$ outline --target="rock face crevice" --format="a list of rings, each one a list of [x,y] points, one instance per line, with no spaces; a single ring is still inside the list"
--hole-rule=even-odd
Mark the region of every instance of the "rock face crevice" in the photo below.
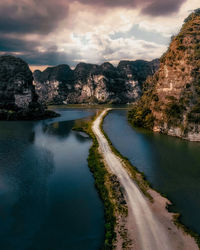
[[[0,120],[15,120],[20,119],[24,120],[33,119],[40,119],[55,116],[55,113],[50,111],[45,110],[45,107],[41,105],[38,101],[38,96],[36,93],[35,88],[33,84],[33,77],[32,73],[29,68],[28,64],[19,58],[12,56],[1,56],[0,59]]]
[[[142,93],[142,85],[143,83],[149,75],[153,75],[158,68],[159,64],[158,59],[151,62],[144,61],[140,61],[121,61],[117,67],[115,67],[111,64],[107,62],[100,65],[81,63],[78,64],[74,70],[71,70],[68,65],[61,65],[49,68],[42,72],[38,70],[34,72],[34,84],[40,101],[48,104],[89,103],[93,104],[94,103],[125,103],[134,102],[139,99]]]
[[[200,9],[196,9],[185,21],[179,34],[173,37],[170,45],[166,53],[161,57],[159,70],[145,82],[146,91],[136,107],[129,114],[129,120],[135,125],[137,125],[151,128],[155,131],[164,133],[193,141],[200,141]]]

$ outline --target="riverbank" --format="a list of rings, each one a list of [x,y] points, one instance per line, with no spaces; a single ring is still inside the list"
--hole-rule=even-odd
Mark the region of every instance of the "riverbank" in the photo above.
[[[44,109],[39,108],[41,109],[26,110],[28,111],[20,110],[16,111],[12,110],[0,109],[0,121],[35,121],[42,120],[59,117],[60,115],[52,110]]]
[[[197,245],[192,237],[184,232],[181,228],[176,227],[173,221],[174,214],[167,212],[166,206],[170,202],[146,185],[146,190],[152,198],[153,202],[148,199],[139,189],[132,179],[133,177],[125,171],[126,164],[112,150],[108,142],[102,132],[100,127],[103,119],[107,111],[105,110],[95,121],[93,124],[93,131],[97,138],[100,146],[100,150],[103,157],[104,161],[109,169],[113,173],[118,177],[123,188],[128,207],[128,216],[127,223],[125,223],[128,230],[129,237],[132,238],[132,247],[135,249],[156,249],[198,249]]]
[[[53,110],[57,108],[61,108],[65,109],[70,108],[89,109],[98,109],[100,110],[108,108],[115,109],[125,109],[125,110],[129,109],[133,107],[133,104],[117,104],[119,105],[115,104],[63,104],[61,105],[48,105],[48,109]]]
[[[120,203],[118,199],[120,191],[120,187],[114,175],[110,174],[105,166],[101,155],[98,150],[99,146],[98,142],[92,130],[92,124],[95,118],[94,116],[92,120],[80,120],[78,124],[73,127],[73,130],[80,131],[88,134],[91,138],[93,142],[89,152],[88,161],[88,165],[90,170],[93,174],[95,181],[95,185],[104,204],[105,228],[105,237],[104,242],[102,248],[110,250],[115,248],[116,241],[117,237],[117,232],[116,228],[118,227],[121,216],[119,214],[126,217],[127,211],[126,204]],[[122,225],[121,234],[125,239],[126,233],[124,231]],[[122,239],[121,241],[124,247],[120,248],[123,249],[127,245]]]
[[[92,138],[93,142],[92,146],[90,149],[88,159],[88,165],[90,169],[94,176],[96,186],[100,196],[104,204],[105,218],[105,238],[103,246],[103,249],[131,249],[130,246],[131,242],[127,232],[128,231],[125,225],[127,221],[128,210],[124,195],[123,196],[122,188],[116,176],[109,171],[109,168],[106,166],[101,154],[99,151],[99,144],[94,134],[92,129],[92,125],[96,117],[93,117],[93,119],[89,121],[87,119],[86,121],[82,120],[74,126],[73,130],[85,132]],[[98,112],[101,113],[101,111]]]

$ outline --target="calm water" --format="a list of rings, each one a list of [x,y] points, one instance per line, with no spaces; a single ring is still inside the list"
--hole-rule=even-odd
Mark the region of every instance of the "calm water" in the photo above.
[[[105,118],[104,129],[110,138],[114,146],[136,166],[139,170],[143,172],[154,188],[167,195],[174,205],[173,209],[181,213],[183,222],[192,229],[200,234],[200,143],[194,143],[168,136],[156,134],[154,133],[142,130],[134,129],[128,124],[126,117],[126,111],[114,110]]]
[[[71,130],[76,119],[91,116],[94,111],[72,109],[64,110],[58,110],[63,116],[59,118],[37,122],[0,122],[0,249],[5,250],[84,250],[97,250],[102,245],[104,234],[104,230],[103,207],[96,190],[94,186],[94,181],[87,165],[87,158],[89,149],[91,145],[91,140],[83,134],[78,133]]]

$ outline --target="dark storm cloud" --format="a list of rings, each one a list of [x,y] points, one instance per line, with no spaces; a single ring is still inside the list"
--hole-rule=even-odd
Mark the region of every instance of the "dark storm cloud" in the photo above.
[[[145,14],[147,14],[153,16],[169,15],[178,11],[181,6],[185,1],[186,0],[155,0],[157,1],[152,1],[148,6],[142,9],[142,13]]]
[[[43,53],[35,51],[34,53],[25,53],[24,55],[20,55],[21,58],[28,62],[29,62],[30,65],[52,65],[65,64],[69,64],[73,66],[72,63],[72,62],[74,58],[74,54],[68,54],[65,52],[59,52],[55,50],[56,51],[51,50],[53,51],[41,52]]]
[[[136,0],[104,0],[100,1],[96,0],[78,0],[80,2],[84,4],[91,5],[103,6],[108,7],[132,7],[130,6],[135,7],[139,2],[143,2],[142,1]],[[144,3],[145,0],[143,0]],[[77,0],[75,0],[73,0],[75,1]]]
[[[60,64],[69,64],[70,66],[74,66],[78,63],[74,60],[81,60],[81,57],[76,51],[62,52],[57,51],[57,49],[54,45],[55,48],[51,48],[44,52],[41,52],[37,50],[30,50],[22,51],[21,54],[17,55],[13,52],[9,51],[10,52],[5,52],[2,54],[6,54],[13,55],[19,57],[27,62],[31,65],[52,65],[52,66]]]
[[[0,5],[0,31],[8,33],[24,33],[22,34],[31,33],[46,34],[55,29],[60,21],[67,16],[68,10],[68,6],[64,0],[52,1],[54,0],[34,0],[24,1],[20,0],[16,1],[9,1],[1,0]]]
[[[30,51],[35,51],[36,47],[40,44],[36,41],[25,41],[24,39],[20,39],[7,37],[1,34],[0,35],[0,51],[5,52],[13,52]]]
[[[73,67],[76,63],[77,62],[73,62],[76,58],[81,59],[80,55],[77,54],[77,52],[72,50],[68,52],[59,52],[57,46],[53,45],[51,45],[47,46],[46,51],[42,52],[37,49],[41,46],[40,41],[27,41],[23,39],[14,38],[8,37],[5,35],[0,33],[0,50],[1,54],[5,54],[16,55],[32,65],[50,65],[65,64],[69,64]]]
[[[70,5],[74,2],[79,2],[88,6],[88,11],[92,11],[90,7],[95,11],[100,8],[105,8],[112,13],[113,8],[118,7],[137,9],[141,10],[142,14],[154,16],[169,15],[177,11],[186,0],[0,0],[0,52],[12,54],[20,53],[20,56],[30,64],[37,65],[54,65],[64,63],[69,63],[70,65],[74,65],[76,59],[80,61],[81,57],[78,53],[78,47],[77,51],[59,52],[55,46],[48,48],[49,45],[42,44],[43,39],[50,33],[53,32],[59,26],[60,22],[68,18],[70,9]],[[115,52],[113,48],[106,47],[105,53]],[[37,34],[38,40],[30,40],[32,34]],[[40,44],[43,49],[44,47],[46,52],[39,51]],[[52,44],[57,42],[55,40],[54,41],[50,41]],[[106,44],[99,44],[100,47]],[[104,22],[102,14],[102,24]],[[27,35],[29,35],[29,40],[27,40]],[[68,25],[66,21],[66,26]]]
[[[29,33],[46,34],[54,30],[57,26],[61,20],[65,19],[68,15],[69,3],[75,1],[75,0],[32,0],[27,1],[23,0],[0,0],[0,31],[8,33],[10,32],[26,34]],[[185,0],[118,0],[76,0],[83,4],[86,4],[93,7],[98,6],[107,8],[116,7],[141,8],[142,13],[150,15],[155,16],[165,15],[173,13],[178,10]]]
[[[153,16],[169,15],[177,11],[186,0],[77,0],[80,2],[84,4],[101,6],[104,7],[122,7],[135,8],[139,7],[140,8],[142,13]]]
[[[11,54],[15,55],[16,52],[20,52],[20,57],[27,61],[30,64],[55,64],[60,62],[67,58],[67,55],[64,53],[60,54],[57,52],[57,48],[51,48],[46,52],[40,53],[37,48],[40,44],[42,40],[42,37],[53,31],[58,25],[60,21],[67,17],[68,13],[68,3],[64,0],[60,0],[56,1],[52,0],[17,0],[19,1],[11,0],[0,0],[0,50],[2,53]],[[41,39],[31,41],[24,39],[23,35],[31,35],[34,34],[39,34]]]

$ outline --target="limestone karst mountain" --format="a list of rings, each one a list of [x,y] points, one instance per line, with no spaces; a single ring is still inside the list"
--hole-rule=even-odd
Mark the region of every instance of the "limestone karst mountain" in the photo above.
[[[78,64],[74,70],[71,70],[68,65],[61,65],[54,67],[50,67],[42,72],[38,70],[34,72],[34,83],[36,87],[36,91],[39,96],[40,101],[50,104],[77,103],[123,103],[134,102],[139,99],[142,93],[142,85],[143,83],[149,75],[153,75],[158,68],[159,64],[159,60],[154,60],[150,62],[140,60],[136,61],[121,61],[117,67],[115,67],[111,64],[107,62],[100,65],[81,63]]]
[[[41,105],[38,101],[38,97],[35,91],[33,83],[33,78],[32,73],[29,68],[28,64],[19,58],[12,56],[1,56],[0,59],[0,120],[15,120],[20,119],[24,120],[33,119],[42,119],[48,117],[53,117],[56,115],[54,112],[46,110],[44,106]]]
[[[197,9],[186,19],[179,34],[173,37],[170,45],[166,53],[160,58],[160,67],[153,77],[149,77],[145,84],[146,91],[137,105],[129,114],[129,120],[133,125],[146,127],[154,130],[160,132],[194,141],[200,141],[200,9]]]

